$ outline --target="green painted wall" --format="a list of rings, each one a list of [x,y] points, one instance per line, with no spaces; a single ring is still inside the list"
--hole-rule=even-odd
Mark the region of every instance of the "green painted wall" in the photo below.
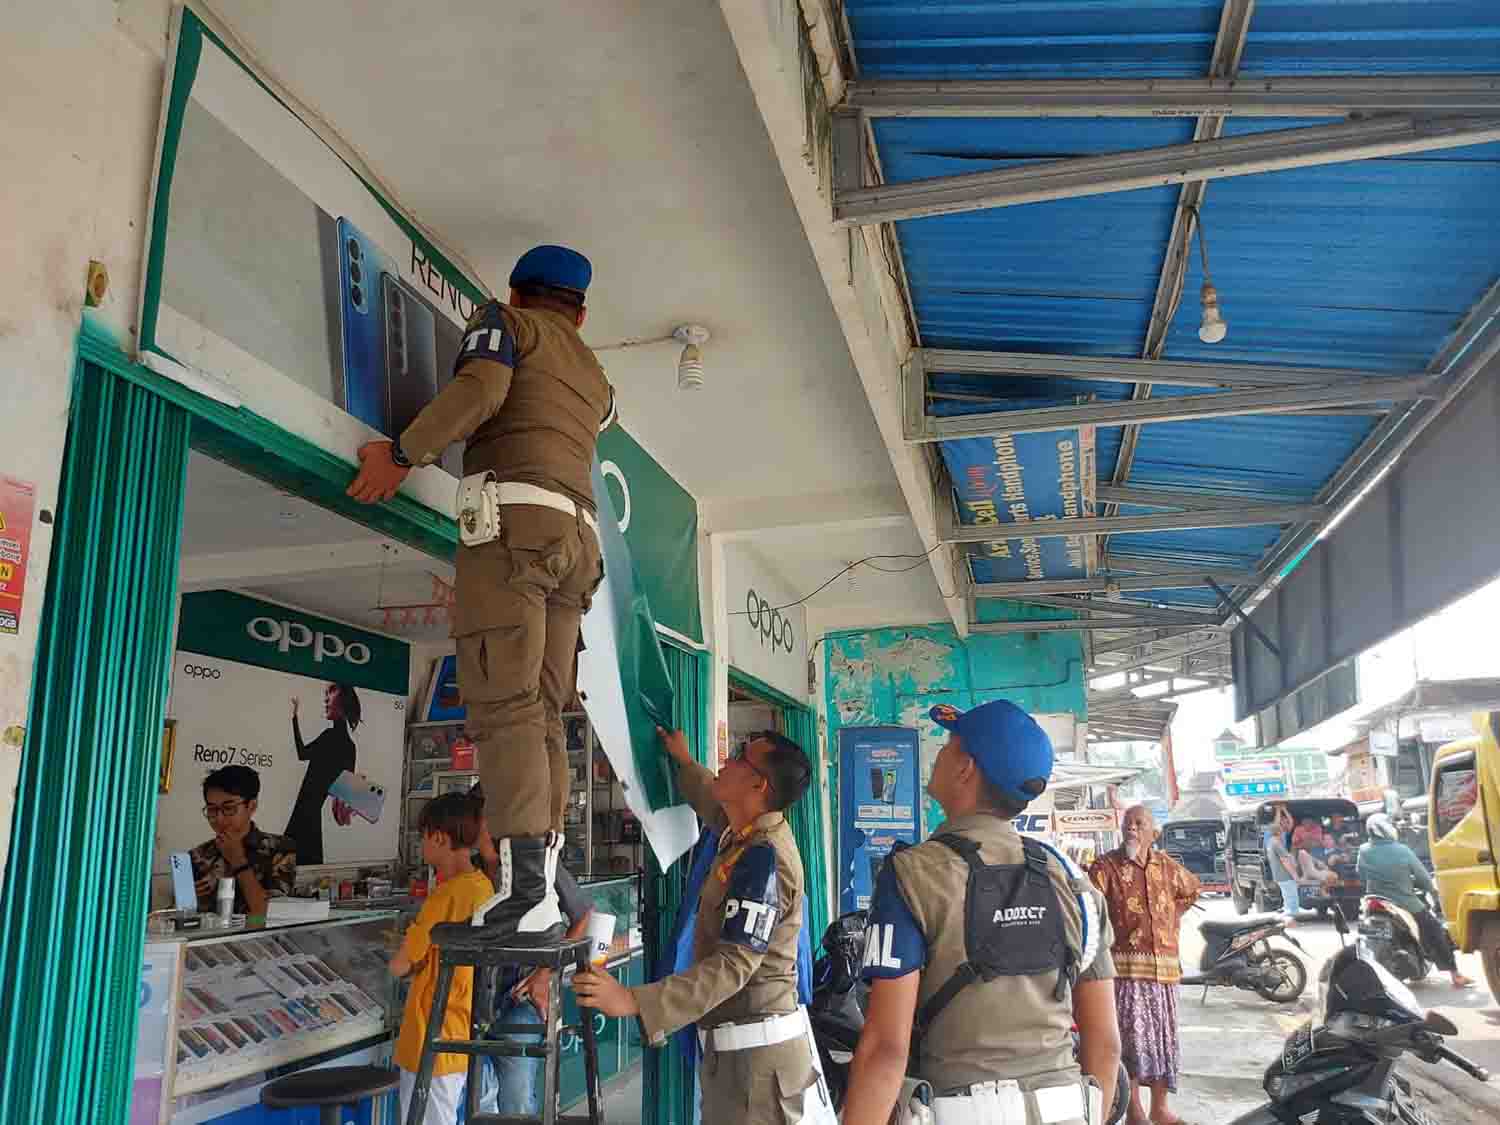
[[[828,634],[825,640],[824,676],[829,750],[836,771],[839,730],[846,726],[893,725],[914,727],[919,731],[923,784],[947,735],[926,717],[930,707],[942,702],[963,709],[1002,697],[1032,712],[1073,713],[1080,721],[1087,718],[1081,633],[1029,633],[961,638],[950,624]],[[928,831],[941,820],[940,811],[924,797],[924,823]],[[986,615],[995,620],[1008,613],[1006,606]],[[836,804],[838,790],[836,776],[829,779]]]

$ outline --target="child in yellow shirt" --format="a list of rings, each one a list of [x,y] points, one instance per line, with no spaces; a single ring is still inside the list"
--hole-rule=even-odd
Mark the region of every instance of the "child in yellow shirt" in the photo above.
[[[470,854],[479,833],[479,805],[465,794],[449,794],[427,802],[418,823],[423,835],[422,858],[436,870],[438,882],[406,933],[401,948],[390,964],[390,972],[399,977],[413,975],[393,1058],[402,1073],[400,1086],[401,1120],[404,1124],[420,1062],[436,983],[438,954],[430,939],[432,926],[442,922],[468,922],[477,907],[494,894],[489,878],[473,867]],[[454,1125],[466,1090],[467,1057],[457,1054],[440,1054],[436,1056],[423,1125]],[[465,967],[455,972],[440,1035],[445,1039],[468,1039],[471,1034],[473,969]]]

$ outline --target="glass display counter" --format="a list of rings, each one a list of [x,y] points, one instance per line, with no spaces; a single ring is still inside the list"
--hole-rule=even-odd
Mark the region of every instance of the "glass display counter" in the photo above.
[[[135,1121],[168,1121],[185,1108],[214,1098],[219,1090],[247,1091],[298,1065],[385,1045],[400,1022],[398,984],[386,968],[399,937],[399,914],[394,911],[337,912],[325,920],[281,927],[210,930],[169,937],[153,936],[146,945],[141,990],[141,1016],[137,1047]]]

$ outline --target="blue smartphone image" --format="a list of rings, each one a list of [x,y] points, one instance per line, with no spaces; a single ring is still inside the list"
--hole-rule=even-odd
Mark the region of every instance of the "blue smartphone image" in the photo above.
[[[340,304],[343,351],[343,409],[382,433],[390,436],[385,349],[384,302],[382,298],[382,276],[388,274],[400,276],[394,261],[345,217],[338,218]]]

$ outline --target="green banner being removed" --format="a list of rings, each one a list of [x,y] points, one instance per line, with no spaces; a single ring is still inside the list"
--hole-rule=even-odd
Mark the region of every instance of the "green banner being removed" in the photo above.
[[[578,688],[600,743],[623,786],[627,803],[639,820],[659,863],[665,868],[697,839],[697,816],[679,801],[655,730],[671,724],[675,691],[659,639],[649,600],[639,580],[609,491],[605,487],[598,459],[593,466],[593,487],[600,504],[600,534],[606,576],[582,625],[584,648],[579,664]]]
[[[182,597],[178,642],[179,650],[265,668],[371,689],[404,697],[409,689],[409,646],[404,642],[229,591],[190,592]]]

